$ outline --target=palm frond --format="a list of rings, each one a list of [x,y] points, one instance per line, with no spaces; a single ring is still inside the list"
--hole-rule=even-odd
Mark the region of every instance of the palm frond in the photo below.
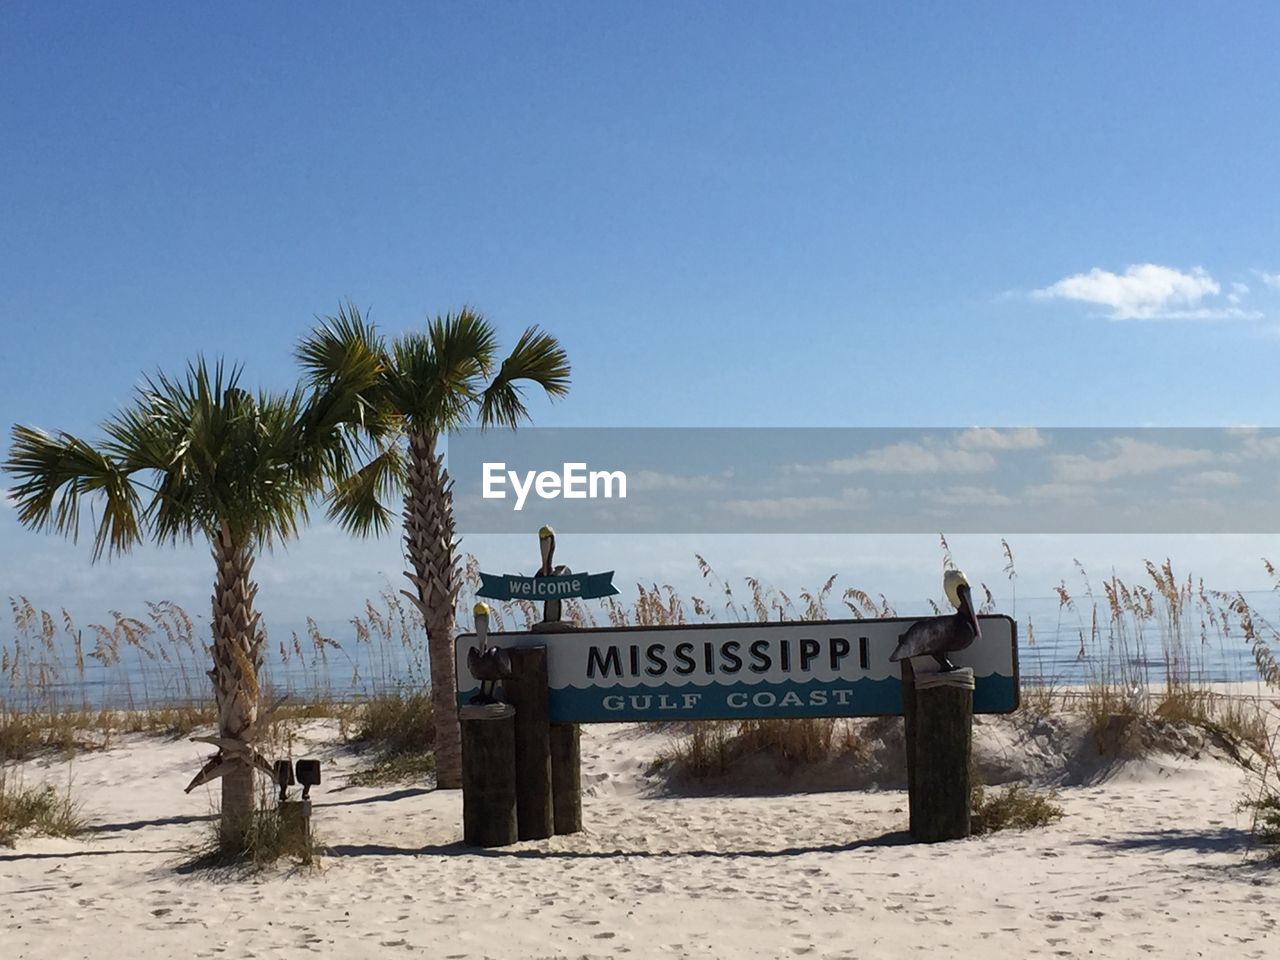
[[[51,435],[37,429],[17,425],[12,428],[13,445],[3,467],[17,478],[18,484],[10,490],[21,524],[35,530],[49,531],[78,540],[81,497],[100,495],[103,505],[95,536],[94,557],[126,551],[140,539],[140,500],[127,472],[120,465],[86,442],[67,433]]]
[[[425,332],[413,332],[399,337],[392,346],[391,357],[394,373],[388,380],[388,402],[403,415],[410,429],[435,433],[459,426],[468,421],[492,367],[496,350],[496,335],[490,323],[475,311],[465,308],[457,314],[450,314],[430,320]]]
[[[375,325],[366,321],[357,307],[349,301],[340,305],[337,315],[316,318],[321,322],[310,334],[300,340],[295,349],[295,356],[307,374],[309,382],[314,386],[335,380],[352,379],[369,382],[376,378],[385,350]]]
[[[496,377],[484,391],[481,399],[479,420],[482,427],[498,425],[513,427],[530,417],[523,398],[522,381],[534,382],[541,386],[549,397],[556,398],[567,394],[570,382],[570,365],[566,354],[556,338],[532,326],[524,331],[512,352],[503,362]]]
[[[397,492],[405,481],[404,455],[399,445],[392,444],[359,469],[337,484],[329,495],[328,515],[345,529],[360,535],[381,534],[390,531],[395,513],[383,501]]]

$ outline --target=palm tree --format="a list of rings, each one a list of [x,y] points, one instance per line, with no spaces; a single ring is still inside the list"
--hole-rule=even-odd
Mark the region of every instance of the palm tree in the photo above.
[[[103,424],[105,439],[94,445],[62,431],[53,435],[20,424],[12,428],[12,449],[3,467],[18,479],[11,493],[21,522],[27,527],[77,538],[82,500],[97,500],[100,512],[94,536],[93,559],[125,552],[146,538],[163,544],[207,539],[216,565],[212,610],[212,678],[218,715],[217,737],[204,738],[219,750],[186,789],[222,776],[221,838],[227,849],[241,849],[254,809],[253,767],[272,770],[252,746],[273,708],[262,706],[258,684],[264,637],[254,605],[258,587],[252,576],[254,557],[264,547],[294,537],[307,516],[308,501],[334,477],[350,471],[355,450],[336,414],[350,403],[332,394],[251,394],[239,387],[239,370],[218,363],[211,372],[202,359],[189,366],[185,378],[171,379],[161,374],[145,381],[131,404]]]
[[[426,625],[434,718],[437,786],[452,790],[461,786],[461,751],[457,715],[453,643],[456,632],[455,602],[460,586],[450,481],[438,445],[442,433],[471,424],[513,427],[530,418],[522,393],[524,382],[537,383],[552,399],[568,393],[570,364],[557,339],[531,326],[522,333],[510,354],[499,363],[496,331],[488,321],[470,309],[430,320],[425,330],[406,333],[388,343],[349,303],[334,317],[325,318],[299,345],[296,355],[316,388],[359,397],[361,407],[350,419],[363,422],[374,443],[363,466],[333,489],[329,515],[350,531],[363,535],[389,531],[394,513],[385,500],[403,490],[403,538],[410,569],[405,574],[414,589],[402,591],[418,608]]]

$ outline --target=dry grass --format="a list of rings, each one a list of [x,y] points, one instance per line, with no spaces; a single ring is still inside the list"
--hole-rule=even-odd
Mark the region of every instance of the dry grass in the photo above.
[[[991,793],[975,778],[971,794],[971,832],[976,835],[987,834],[1008,829],[1024,830],[1048,825],[1064,817],[1064,810],[1057,802],[1057,793],[1038,790],[1023,784],[1013,784]]]
[[[1280,861],[1280,793],[1272,791],[1262,796],[1245,801],[1243,806],[1253,814],[1252,830],[1256,840],[1266,848],[1271,858]]]
[[[351,742],[375,752],[372,762],[351,776],[350,783],[365,786],[421,781],[434,774],[434,730],[432,705],[428,694],[421,691],[381,694],[362,705]]]
[[[312,866],[320,847],[313,833],[308,839],[294,830],[287,829],[274,798],[264,791],[260,796],[248,829],[233,839],[224,834],[220,818],[212,817],[208,822],[209,831],[204,843],[195,853],[188,865],[188,870],[213,870],[229,868],[244,868],[259,870],[286,860],[302,866]]]
[[[381,786],[414,783],[421,784],[432,780],[435,775],[435,763],[434,754],[429,752],[411,753],[379,754],[368,764],[350,775],[348,781],[351,785],[363,787]]]
[[[738,764],[750,758],[768,757],[781,772],[816,764],[854,752],[859,742],[850,723],[834,718],[798,718],[794,719],[755,719],[739,721],[701,721],[674,729],[668,747],[657,759],[657,764],[669,767],[673,773],[697,780],[726,776]]]
[[[1280,752],[1276,748],[1280,735],[1279,730],[1271,735],[1263,766],[1242,804],[1253,813],[1252,828],[1256,839],[1269,850],[1273,859],[1280,860]],[[1272,643],[1280,645],[1280,632],[1250,608],[1242,596],[1238,596],[1235,607],[1240,619],[1243,637],[1250,645],[1259,675],[1271,690],[1280,695],[1280,664],[1272,649]],[[1275,589],[1280,590],[1280,577],[1270,562],[1264,560],[1268,572],[1276,582]]]
[[[1086,572],[1076,563],[1077,588],[1058,587],[1057,623],[1040,624],[1057,635],[1078,634],[1082,688],[1063,685],[1045,664],[1033,622],[1022,623],[1023,709],[1032,712],[1083,711],[1103,748],[1138,751],[1150,748],[1152,738],[1121,735],[1140,728],[1191,726],[1228,739],[1260,757],[1271,757],[1264,718],[1256,701],[1216,694],[1207,680],[1206,659],[1215,647],[1248,643],[1262,678],[1280,687],[1280,672],[1270,651],[1277,634],[1241,595],[1212,591],[1191,577],[1177,577],[1169,561],[1147,564],[1144,583],[1131,583],[1112,576],[1096,595]],[[81,629],[66,611],[46,612],[21,597],[11,600],[14,635],[0,646],[0,758],[25,758],[41,751],[73,752],[107,746],[123,732],[185,736],[214,722],[207,678],[208,652],[185,611],[172,603],[150,603],[141,618],[114,611],[103,622]],[[369,748],[376,758],[364,777],[417,780],[429,775],[432,743],[425,634],[418,612],[390,588],[351,618],[348,637],[325,636],[314,620],[276,645],[277,661],[307,694],[285,702],[264,739],[264,747],[286,753],[292,724],[315,717],[337,717],[343,737]],[[897,610],[882,593],[851,586],[841,590],[834,576],[793,596],[750,576],[740,589],[720,578],[703,556],[695,557],[706,591],[686,598],[668,584],[638,584],[631,604],[613,596],[596,604],[568,600],[565,614],[588,626],[668,625],[688,622],[805,620],[844,615],[866,618],[894,616]],[[847,727],[829,719],[698,723],[675,735],[666,756],[696,776],[720,775],[738,758],[769,754],[782,766],[818,762],[852,749]],[[514,601],[491,604],[494,630],[528,629],[540,616],[537,604]],[[1000,541],[1012,612],[1016,613],[1017,573],[1011,548]],[[479,583],[479,564],[468,556],[463,579],[472,593]],[[990,588],[977,585],[986,613],[996,608]],[[102,690],[122,709],[100,708]],[[465,591],[458,604],[465,618],[471,605]]]
[[[66,791],[60,793],[51,784],[33,788],[25,787],[11,768],[0,766],[0,846],[10,846],[19,835],[37,835],[63,837],[71,837],[83,832],[85,825],[79,813],[79,805],[73,800],[69,784]]]
[[[1064,579],[1056,590],[1059,611],[1054,635],[1077,632],[1083,684],[1064,684],[1046,668],[1033,623],[1022,625],[1022,710],[1034,714],[1082,713],[1101,753],[1128,756],[1210,740],[1247,765],[1273,764],[1265,704],[1258,698],[1219,693],[1208,678],[1210,654],[1244,640],[1253,652],[1259,676],[1280,692],[1280,672],[1270,651],[1280,635],[1266,627],[1242,595],[1208,590],[1202,580],[1177,576],[1169,560],[1159,564],[1146,561],[1146,582],[1132,583],[1113,576],[1104,582],[1101,596],[1095,595],[1086,570],[1075,562],[1082,591],[1074,595]],[[661,760],[696,778],[722,776],[743,757],[767,752],[785,763],[816,763],[851,749],[850,742],[831,743],[831,721],[702,722],[676,731]],[[697,565],[716,602],[693,597],[691,607],[700,620],[723,618],[735,621],[800,620],[825,618],[836,587],[832,576],[817,590],[800,590],[798,602],[754,578],[746,578],[747,594],[742,600],[700,555]],[[684,623],[686,605],[672,587],[638,586],[638,601],[629,609],[614,597],[603,605],[611,625]],[[895,616],[896,611],[883,595],[851,587],[839,594],[844,606],[859,619]],[[1003,571],[1015,599],[1017,572],[1011,547],[1002,539]],[[991,589],[981,585],[982,613],[996,612]],[[950,558],[949,544],[940,538],[944,562]]]

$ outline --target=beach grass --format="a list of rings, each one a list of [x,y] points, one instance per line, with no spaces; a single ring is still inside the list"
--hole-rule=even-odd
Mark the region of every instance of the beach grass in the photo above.
[[[1272,651],[1280,635],[1241,594],[1211,590],[1192,576],[1178,576],[1169,560],[1145,563],[1145,580],[1133,583],[1111,576],[1096,593],[1086,571],[1076,562],[1070,589],[1065,578],[1057,589],[1057,622],[1048,625],[1057,636],[1077,634],[1077,679],[1067,683],[1044,665],[1032,621],[1021,624],[1023,708],[1028,714],[1084,713],[1100,752],[1127,754],[1160,748],[1162,731],[1192,727],[1230,743],[1261,770],[1273,761],[1262,698],[1224,693],[1210,682],[1206,662],[1214,648],[1242,645],[1252,653],[1260,683],[1280,694],[1280,671]],[[215,721],[206,675],[208,651],[188,613],[172,602],[148,603],[141,617],[118,612],[82,629],[65,610],[43,610],[19,596],[10,600],[14,633],[0,644],[0,761],[24,760],[46,750],[68,754],[107,746],[122,733],[187,736]],[[356,778],[370,784],[426,780],[432,774],[432,728],[424,626],[418,612],[389,587],[352,617],[347,637],[323,634],[314,620],[274,646],[296,689],[277,691],[290,694],[263,738],[271,753],[287,755],[291,725],[312,717],[337,717],[343,738],[371,755],[369,764]],[[794,595],[747,576],[741,595],[700,555],[694,557],[706,590],[686,598],[670,585],[638,584],[631,603],[614,596],[598,602],[566,601],[566,615],[586,626],[643,626],[709,622],[805,621],[842,615],[868,618],[895,616],[897,612],[885,595],[858,587],[838,588],[835,575]],[[782,767],[818,763],[857,751],[857,727],[834,719],[711,721],[670,728],[671,744],[660,759],[694,778],[724,775],[746,758],[770,755]],[[535,603],[517,601],[490,603],[494,631],[528,629],[541,614]],[[1001,540],[1011,613],[1016,613],[1016,567],[1010,545]],[[478,561],[464,558],[462,612],[480,582]],[[978,583],[983,613],[996,612],[992,589]],[[94,697],[109,689],[114,707],[104,709]],[[940,539],[944,561],[951,548]]]
[[[72,837],[84,832],[85,822],[80,813],[79,804],[73,799],[70,786],[61,793],[53,785],[26,786],[15,773],[0,765],[0,846],[10,846],[19,835],[29,835],[63,837]]]
[[[971,791],[971,832],[976,835],[988,834],[1009,829],[1023,830],[1046,826],[1063,818],[1064,812],[1055,792],[1037,789],[1026,784],[1016,783],[994,790],[988,788],[975,777]]]
[[[273,797],[264,793],[259,799],[247,829],[230,836],[225,833],[219,818],[213,817],[208,820],[208,834],[187,865],[187,870],[214,870],[228,868],[264,869],[285,860],[301,866],[312,866],[321,847],[313,834],[305,837],[296,831],[288,828]]]
[[[362,705],[351,743],[373,752],[372,760],[352,775],[350,782],[358,787],[421,781],[434,776],[434,729],[432,705],[428,694],[420,689],[379,694]]]

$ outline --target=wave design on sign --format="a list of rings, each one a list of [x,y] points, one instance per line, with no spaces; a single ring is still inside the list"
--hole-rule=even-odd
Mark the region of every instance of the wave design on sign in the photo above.
[[[895,678],[877,679],[864,678],[852,681],[789,681],[767,684],[742,683],[700,686],[667,684],[640,688],[617,685],[586,689],[564,688],[554,690],[550,699],[551,722],[565,723],[624,722],[674,720],[896,716],[902,714],[901,681]],[[1017,709],[1020,698],[1016,678],[1000,675],[977,679],[973,696],[974,714],[1010,713]],[[459,696],[460,705],[467,703],[467,697]]]

